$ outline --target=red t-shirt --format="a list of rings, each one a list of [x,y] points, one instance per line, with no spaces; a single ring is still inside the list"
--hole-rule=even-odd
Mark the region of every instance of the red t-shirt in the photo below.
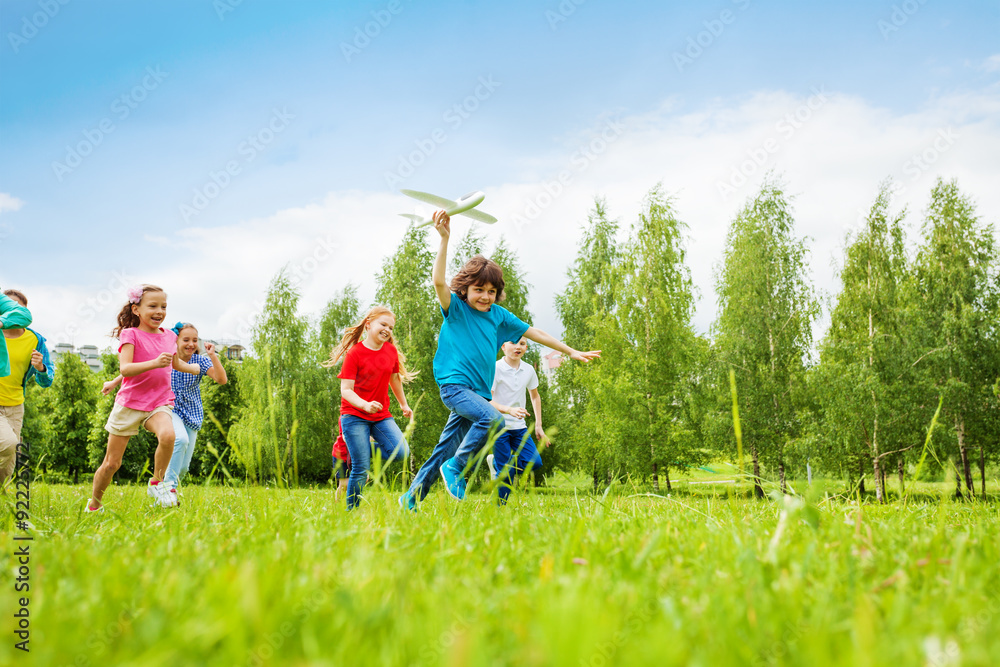
[[[392,374],[399,372],[398,352],[392,343],[386,341],[378,351],[369,348],[360,341],[350,349],[345,356],[342,369],[338,376],[340,379],[355,380],[354,390],[364,401],[378,401],[383,407],[382,411],[370,414],[356,408],[343,398],[341,404],[341,413],[357,416],[370,421],[379,421],[390,417],[388,392],[389,380]]]
[[[340,433],[337,439],[334,443],[332,451],[332,456],[340,460],[345,461],[349,466],[351,461],[349,451],[347,447],[342,433]]]

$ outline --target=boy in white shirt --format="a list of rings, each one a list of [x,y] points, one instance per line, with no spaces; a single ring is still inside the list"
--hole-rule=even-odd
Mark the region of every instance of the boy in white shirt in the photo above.
[[[505,504],[513,486],[514,477],[528,470],[540,468],[543,464],[535,442],[527,431],[525,419],[529,414],[526,408],[526,389],[530,394],[535,416],[535,435],[541,443],[546,441],[542,426],[541,399],[537,388],[539,383],[535,370],[530,364],[522,363],[521,359],[527,349],[527,338],[521,337],[517,343],[505,342],[502,347],[505,356],[496,362],[494,381],[492,387],[492,403],[504,416],[506,428],[498,437],[494,444],[494,454],[488,456],[487,460],[493,479],[501,478],[502,483],[498,490],[500,504]]]

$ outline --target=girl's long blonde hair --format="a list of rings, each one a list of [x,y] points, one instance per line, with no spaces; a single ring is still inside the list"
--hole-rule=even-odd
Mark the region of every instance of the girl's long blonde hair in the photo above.
[[[383,306],[374,306],[355,326],[346,328],[343,338],[333,349],[329,359],[321,365],[328,368],[335,367],[352,347],[361,341],[364,336],[366,328],[372,321],[382,315],[388,314],[395,319],[395,315],[390,309]],[[394,336],[390,333],[390,341],[397,350],[400,379],[406,384],[415,378],[419,371],[409,372],[406,367],[406,357],[400,349]]]

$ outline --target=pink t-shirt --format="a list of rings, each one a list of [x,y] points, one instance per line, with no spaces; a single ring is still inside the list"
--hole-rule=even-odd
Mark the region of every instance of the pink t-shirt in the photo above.
[[[170,380],[171,365],[166,367],[149,370],[132,377],[124,377],[116,399],[117,404],[137,410],[148,412],[165,405],[174,406],[174,397]],[[119,353],[123,345],[130,344],[134,345],[133,362],[138,363],[149,361],[164,353],[177,354],[176,335],[173,331],[160,329],[158,333],[148,333],[136,328],[128,328],[121,331],[120,338]]]

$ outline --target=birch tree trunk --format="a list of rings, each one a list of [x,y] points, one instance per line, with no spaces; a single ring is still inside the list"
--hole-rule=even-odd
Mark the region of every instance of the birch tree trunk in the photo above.
[[[964,418],[960,417],[956,419],[956,427],[960,456],[967,490],[970,497],[974,496],[974,485],[972,477],[969,457],[965,440],[965,427]]]
[[[879,457],[876,455],[873,459],[873,470],[875,486],[876,499],[879,504],[884,504],[885,500],[883,490],[883,479]]]
[[[751,450],[752,454],[753,468],[754,496],[758,498],[763,498],[764,495],[760,480],[760,467],[758,451],[756,447],[752,447]]]
[[[985,461],[984,448],[982,444],[979,447],[980,452],[979,465],[981,477],[981,494],[984,499],[986,496],[986,489],[985,466]]]

